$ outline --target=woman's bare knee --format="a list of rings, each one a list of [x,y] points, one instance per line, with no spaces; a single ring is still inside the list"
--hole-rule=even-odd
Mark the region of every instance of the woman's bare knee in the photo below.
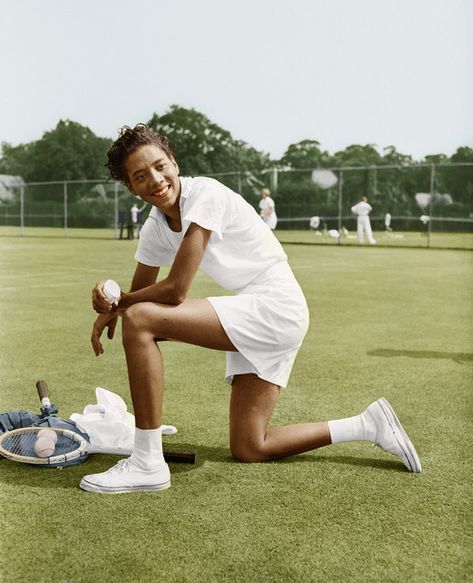
[[[236,444],[230,443],[230,451],[233,458],[238,461],[246,463],[255,463],[269,461],[270,458],[264,453],[263,448],[255,444]]]
[[[135,341],[138,336],[151,334],[151,329],[150,324],[152,317],[154,322],[156,318],[156,307],[154,304],[147,302],[131,305],[123,314],[122,319],[122,333],[123,343],[125,344],[130,340]]]

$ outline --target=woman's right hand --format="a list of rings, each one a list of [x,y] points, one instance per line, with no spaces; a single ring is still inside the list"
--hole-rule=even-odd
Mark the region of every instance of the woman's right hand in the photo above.
[[[104,352],[102,344],[100,339],[103,332],[106,327],[108,328],[107,336],[110,340],[113,338],[118,319],[118,315],[114,312],[100,314],[95,320],[91,336],[91,342],[95,355],[98,356]]]
[[[113,311],[113,307],[108,300],[103,290],[104,285],[106,280],[102,280],[97,283],[95,287],[92,291],[92,302],[93,308],[97,313],[102,314],[109,313]]]

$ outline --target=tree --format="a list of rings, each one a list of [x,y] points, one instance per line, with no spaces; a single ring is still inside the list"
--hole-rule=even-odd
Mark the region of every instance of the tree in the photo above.
[[[242,141],[235,140],[230,132],[213,123],[203,114],[192,108],[188,109],[173,104],[167,113],[160,116],[155,112],[147,124],[156,131],[165,134],[175,144],[178,161],[183,174],[194,175],[209,174],[242,170],[260,170],[266,168],[270,165],[270,160],[268,155],[258,151]]]
[[[313,169],[322,166],[327,166],[330,162],[330,157],[327,151],[322,151],[320,148],[320,142],[313,140],[303,140],[303,141],[290,145],[279,162],[280,167],[292,169]]]
[[[2,173],[21,175],[26,182],[39,181],[79,180],[83,179],[106,178],[107,174],[104,167],[106,152],[111,143],[110,139],[97,137],[90,129],[76,122],[68,120],[60,120],[55,129],[44,133],[41,139],[27,144],[21,144],[15,147],[5,143],[2,144],[2,158],[0,162],[0,168]]]

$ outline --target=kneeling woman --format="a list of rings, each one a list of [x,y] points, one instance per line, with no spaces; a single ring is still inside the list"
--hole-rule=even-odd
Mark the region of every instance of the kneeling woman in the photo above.
[[[165,137],[140,124],[134,128],[124,127],[108,153],[108,167],[112,177],[125,183],[131,194],[151,204],[153,208],[141,231],[139,246],[135,257],[138,262],[129,293],[124,293],[113,311],[104,294],[102,280],[92,292],[93,306],[99,315],[94,323],[91,340],[96,356],[102,353],[101,334],[108,327],[108,339],[113,337],[118,315],[122,316],[122,332],[136,425],[134,453],[104,473],[85,476],[80,483],[84,490],[107,493],[165,489],[170,486],[170,473],[163,456],[160,428],[164,385],[163,362],[158,341],[169,339],[227,352],[227,380],[232,386],[230,412],[230,450],[235,459],[247,462],[262,462],[296,454],[341,441],[362,440],[374,441],[401,459],[410,471],[420,472],[420,463],[414,448],[386,399],[377,400],[361,415],[341,420],[275,427],[268,427],[281,387],[286,386],[298,350],[306,333],[309,321],[307,305],[303,293],[288,264],[286,254],[270,229],[244,199],[214,179],[202,177],[181,178],[173,147]],[[226,290],[235,290],[235,295],[188,300],[187,294],[199,267]],[[161,265],[172,265],[167,277],[157,282]]]

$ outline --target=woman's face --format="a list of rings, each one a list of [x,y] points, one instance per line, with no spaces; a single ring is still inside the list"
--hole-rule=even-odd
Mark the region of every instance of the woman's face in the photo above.
[[[127,186],[132,194],[157,207],[164,213],[178,204],[181,188],[178,165],[174,159],[170,159],[161,148],[153,144],[149,144],[140,147],[129,155],[125,164],[127,175]]]

